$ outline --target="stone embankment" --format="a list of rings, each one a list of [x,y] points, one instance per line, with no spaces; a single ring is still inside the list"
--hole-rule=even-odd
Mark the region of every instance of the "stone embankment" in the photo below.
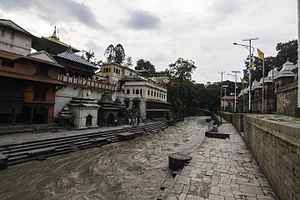
[[[155,122],[140,126],[111,129],[107,130],[99,129],[92,130],[85,133],[81,131],[75,134],[65,133],[59,133],[55,136],[45,134],[39,138],[39,134],[28,134],[26,141],[22,141],[22,137],[18,137],[15,135],[10,135],[6,136],[6,143],[5,140],[5,136],[2,136],[2,142],[0,142],[0,169],[4,169],[8,166],[32,160],[43,160],[47,157],[64,154],[97,146],[98,147],[114,142],[131,139],[142,135],[148,132],[153,133],[164,129],[169,125],[164,121],[159,122]]]
[[[175,178],[173,182],[165,191],[165,196],[161,199],[174,200],[202,200],[206,199],[217,200],[231,200],[238,199],[243,200],[247,199],[256,200],[269,200],[276,199],[275,195],[266,179],[242,139],[240,135],[231,124],[227,123],[219,126],[219,131],[230,134],[230,139],[226,139],[206,138],[200,148],[199,148],[191,154],[193,158],[188,166],[185,167]]]
[[[300,119],[277,115],[265,115],[241,114],[237,113],[235,114],[225,113],[224,118],[232,123],[241,134],[245,142],[267,178],[279,198],[285,200],[300,200]]]

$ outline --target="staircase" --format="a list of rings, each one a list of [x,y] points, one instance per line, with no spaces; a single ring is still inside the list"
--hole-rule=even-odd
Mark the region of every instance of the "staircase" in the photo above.
[[[97,132],[83,134],[79,135],[65,136],[54,138],[44,139],[18,143],[5,145],[0,146],[0,153],[1,153],[8,158],[7,164],[8,166],[17,164],[33,160],[43,160],[47,157],[64,154],[93,147],[99,147],[111,143],[135,138],[141,136],[146,133],[156,133],[168,127],[167,122],[163,121],[159,121],[136,127],[128,127],[116,130],[102,131],[97,130]]]

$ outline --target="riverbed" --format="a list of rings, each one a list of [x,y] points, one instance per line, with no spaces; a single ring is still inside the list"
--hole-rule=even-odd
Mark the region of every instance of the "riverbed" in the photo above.
[[[156,199],[162,192],[160,189],[161,184],[168,179],[173,179],[168,168],[168,155],[172,153],[179,152],[191,153],[201,144],[204,138],[204,133],[207,127],[205,123],[205,117],[192,117],[158,133],[146,135],[132,140],[114,143],[97,148],[93,148],[64,155],[49,158],[43,161],[33,161],[9,167],[8,169],[0,171],[0,200],[38,200],[42,199],[49,200],[55,200],[59,199],[66,200],[92,200],[96,199],[103,200],[143,200]]]

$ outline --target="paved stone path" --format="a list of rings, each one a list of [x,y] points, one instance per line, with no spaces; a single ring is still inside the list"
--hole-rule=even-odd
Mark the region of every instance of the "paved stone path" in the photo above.
[[[277,199],[269,184],[240,136],[231,124],[224,124],[219,127],[219,132],[228,133],[230,134],[230,140],[207,138],[204,141],[203,145],[192,154],[193,158],[190,164],[184,168],[180,174],[176,176],[173,185],[166,190],[167,200],[202,200],[206,199],[213,200],[270,200]]]

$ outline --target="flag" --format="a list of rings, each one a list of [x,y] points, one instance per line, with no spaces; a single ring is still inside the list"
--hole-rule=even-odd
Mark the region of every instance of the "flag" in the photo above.
[[[251,62],[249,66],[249,69],[253,69],[254,67],[254,62]]]
[[[259,49],[257,48],[258,57],[262,60],[264,60],[264,52],[263,52]]]
[[[244,84],[244,79],[242,78],[240,78],[242,84]]]

